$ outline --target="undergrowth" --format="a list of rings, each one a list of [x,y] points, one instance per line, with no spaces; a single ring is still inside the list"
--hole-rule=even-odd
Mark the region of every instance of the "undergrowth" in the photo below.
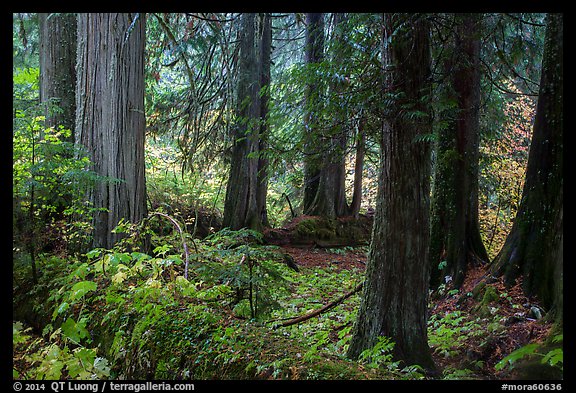
[[[15,360],[14,377],[24,379],[60,378],[64,379],[115,378],[142,379],[255,379],[264,378],[287,379],[347,379],[390,378],[389,374],[375,368],[367,370],[341,356],[330,353],[335,347],[328,340],[329,330],[305,331],[298,335],[276,330],[267,322],[276,317],[302,311],[324,301],[320,294],[329,290],[336,291],[339,287],[328,275],[317,272],[306,288],[301,288],[304,279],[282,263],[282,254],[274,247],[260,245],[257,233],[250,231],[226,231],[198,242],[190,263],[188,280],[183,275],[183,257],[169,245],[155,247],[153,255],[118,247],[112,250],[93,249],[80,258],[39,255],[39,263],[42,273],[36,291],[18,294],[17,303],[25,302],[27,296],[46,296],[36,304],[36,311],[44,314],[45,326],[36,338],[26,336],[27,331],[18,321],[14,326]],[[314,292],[318,294],[291,308],[285,306],[294,292],[302,296]],[[349,316],[338,323],[351,324]]]
[[[32,330],[16,319],[13,324],[14,361],[13,376],[19,379],[393,379],[426,379],[424,371],[417,365],[400,364],[392,359],[393,341],[383,335],[374,347],[363,352],[356,362],[346,358],[361,294],[354,294],[343,303],[302,323],[281,327],[282,322],[318,309],[355,288],[364,276],[359,268],[342,269],[335,265],[321,267],[301,267],[299,273],[285,265],[282,248],[262,244],[261,234],[248,230],[234,231],[224,229],[202,240],[185,238],[193,244],[187,259],[182,252],[181,237],[152,237],[152,253],[137,252],[129,237],[112,250],[94,249],[81,256],[39,254],[38,260],[40,276],[37,285],[26,284],[27,263],[15,264],[15,276],[21,284],[15,286],[15,307],[31,304],[39,326]],[[486,357],[495,341],[503,339],[507,333],[504,319],[497,315],[477,316],[463,309],[431,313],[428,324],[429,343],[435,357],[443,360],[442,379],[476,379],[486,377]],[[511,354],[502,354],[495,370],[502,371],[514,368],[524,357],[535,356],[554,367],[563,367],[562,347],[545,350],[535,345],[528,345]],[[184,277],[185,261],[189,261],[188,278]],[[457,296],[454,291],[444,296]],[[510,301],[501,296],[502,302]]]

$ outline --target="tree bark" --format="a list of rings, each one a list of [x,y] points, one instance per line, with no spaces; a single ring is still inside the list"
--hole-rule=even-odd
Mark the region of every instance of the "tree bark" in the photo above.
[[[76,55],[76,45],[77,23],[75,14],[38,13],[39,27],[39,60],[40,72],[39,81],[40,101],[44,111],[46,128],[53,128],[57,131],[61,127],[71,132],[69,136],[59,133],[59,141],[74,144],[75,112],[75,105],[76,73],[75,69]],[[55,207],[52,211],[42,213],[42,221],[46,222],[51,218],[60,218],[69,204],[68,195],[64,198],[48,194],[46,204]],[[74,158],[70,150],[65,150],[60,154],[68,158]],[[53,151],[47,149],[45,158],[49,160],[53,159]],[[44,140],[44,129],[40,133],[40,138]]]
[[[111,232],[122,218],[130,222],[138,222],[146,216],[146,202],[144,148],[145,134],[144,90],[145,14],[111,13],[78,14],[78,42],[76,106],[76,143],[84,146],[88,153],[95,173],[111,180],[98,182],[88,193],[88,199],[97,211],[94,216],[93,246],[111,248],[122,235]]]
[[[364,129],[365,119],[362,113],[358,125],[358,130],[357,141],[354,178],[354,184],[352,200],[350,207],[350,213],[354,218],[358,218],[360,210],[362,197],[362,186],[364,162],[365,150],[365,138]]]
[[[268,147],[269,123],[268,117],[270,96],[271,66],[272,33],[271,24],[271,13],[260,14],[260,27],[259,31],[260,47],[260,87],[261,91],[260,98],[260,123],[259,150],[257,190],[257,206],[261,221],[263,226],[269,227],[266,204],[266,200],[268,185],[268,159],[266,156],[266,150]]]
[[[438,161],[435,173],[435,183],[433,201],[432,233],[431,250],[431,287],[439,285],[443,276],[452,277],[454,288],[459,288],[463,283],[469,264],[488,263],[489,259],[479,231],[478,204],[479,119],[480,97],[480,37],[482,14],[456,14],[456,25],[452,39],[452,50],[445,64],[445,69],[450,78],[446,99],[456,103],[456,107],[444,111],[444,118],[449,127],[440,131],[437,153]],[[440,271],[437,267],[441,261],[445,261],[445,267]]]
[[[539,95],[522,197],[513,226],[501,250],[492,263],[491,269],[494,274],[503,275],[507,284],[512,285],[522,276],[522,286],[526,295],[538,297],[547,309],[551,309],[558,301],[558,291],[555,276],[561,275],[556,267],[556,262],[563,254],[557,250],[563,243],[563,71],[563,14],[550,14],[547,16],[546,31]]]
[[[429,113],[430,85],[430,64],[429,27],[424,17],[393,14],[384,16],[383,47],[383,62],[387,75],[384,88],[396,97],[392,108],[387,108],[388,112],[381,134],[381,157],[376,211],[362,300],[348,354],[352,358],[358,358],[362,351],[373,347],[380,336],[390,337],[394,342],[393,357],[407,365],[417,364],[429,370],[435,369],[427,339],[427,306],[429,275],[428,253],[429,241],[429,201],[430,149],[427,142],[418,141],[418,136],[431,133],[431,121]]]
[[[304,153],[304,187],[303,210],[306,214],[311,213],[318,189],[320,180],[321,156],[317,147],[319,139],[318,126],[318,117],[322,97],[321,86],[315,77],[310,79],[314,79],[308,83],[306,88],[305,97],[306,112],[303,137]],[[324,40],[324,14],[320,13],[306,13],[306,64],[312,67],[323,60]]]
[[[223,226],[236,230],[246,227],[261,231],[262,227],[257,201],[258,189],[258,165],[260,124],[259,120],[260,112],[260,101],[259,97],[260,85],[260,76],[258,56],[255,39],[256,19],[256,13],[244,13],[241,18],[239,62],[238,64],[239,70],[236,122],[233,132],[234,141],[229,179],[227,187],[224,210]]]
[[[75,69],[76,57],[76,39],[77,29],[76,14],[38,13],[39,25],[40,46],[39,50],[40,68],[40,100],[45,109],[45,123],[47,127],[55,127],[62,126],[66,129],[73,131],[75,127],[75,105],[76,73]],[[68,142],[74,142],[73,133],[70,138],[64,139]]]
[[[327,121],[326,125],[314,130],[318,138],[313,149],[321,160],[318,164],[318,187],[313,200],[307,210],[308,214],[331,218],[341,217],[347,215],[349,210],[346,199],[345,182],[345,158],[348,133],[348,118],[345,107],[342,107],[346,87],[344,82],[338,77],[346,74],[343,51],[344,43],[344,13],[335,13],[333,35],[331,39],[331,45],[327,47],[327,56],[330,54],[333,77],[328,83],[330,93],[323,99],[329,101],[323,112],[329,111],[332,122]]]

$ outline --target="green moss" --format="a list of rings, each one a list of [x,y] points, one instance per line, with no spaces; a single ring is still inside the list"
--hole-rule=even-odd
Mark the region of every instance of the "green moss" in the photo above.
[[[472,291],[472,296],[475,300],[479,301],[483,294],[486,287],[486,282],[482,281],[474,287]]]
[[[348,244],[353,245],[370,242],[371,232],[371,220],[366,218],[358,219],[330,219],[322,217],[312,217],[303,219],[296,224],[293,231],[294,239],[298,241],[311,241],[315,240],[330,241],[340,244]]]
[[[301,221],[296,225],[295,230],[296,236],[300,239],[305,240],[303,239],[311,240],[315,239],[328,240],[335,238],[336,234],[335,228],[335,224],[333,220],[329,220],[321,218],[308,218]]]
[[[295,230],[295,231],[298,237],[305,238],[310,238],[315,236],[316,234],[316,221],[318,220],[312,219],[305,219],[297,223]]]
[[[320,228],[316,231],[317,237],[318,239],[325,240],[329,240],[334,238],[335,236],[334,230],[333,232],[332,230],[325,228]]]
[[[161,285],[154,285],[148,281],[137,281],[137,273],[129,279],[135,284],[129,292],[123,285],[110,283],[108,278],[97,276],[98,289],[93,296],[84,299],[86,309],[90,309],[89,326],[94,345],[98,347],[98,355],[110,361],[111,378],[144,379],[337,379],[390,379],[395,377],[386,369],[367,369],[358,363],[344,359],[328,351],[318,349],[315,359],[306,359],[305,355],[310,348],[306,341],[298,337],[287,337],[284,331],[278,331],[246,319],[231,318],[231,309],[212,297],[198,296],[211,288],[200,285],[187,285],[182,281],[166,281]],[[54,269],[55,276],[75,280],[74,268],[63,259]],[[48,302],[46,298],[60,288],[54,280],[38,301],[50,305],[46,309],[48,316],[62,300]]]
[[[492,286],[487,285],[479,285],[474,289],[475,293],[474,298],[477,299],[482,295],[482,300],[472,310],[472,312],[477,314],[482,317],[487,317],[491,315],[490,309],[490,305],[498,301],[500,297],[496,289]]]
[[[494,287],[491,286],[487,286],[482,299],[481,304],[482,305],[487,305],[496,301],[498,301],[499,297],[499,295]]]

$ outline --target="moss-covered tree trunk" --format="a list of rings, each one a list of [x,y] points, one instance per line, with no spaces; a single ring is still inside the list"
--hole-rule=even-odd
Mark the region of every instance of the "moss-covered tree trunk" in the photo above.
[[[260,111],[260,101],[259,97],[260,85],[260,77],[258,55],[256,41],[256,13],[246,13],[241,16],[240,26],[237,98],[236,119],[232,134],[233,144],[229,179],[226,192],[223,221],[223,226],[236,230],[244,227],[259,230],[263,229],[257,202],[258,188],[259,139],[260,129],[259,115]]]
[[[492,270],[495,274],[503,275],[507,284],[512,285],[521,277],[524,292],[530,296],[537,296],[546,308],[551,309],[557,301],[558,291],[555,280],[558,276],[557,261],[563,254],[557,249],[562,246],[563,218],[563,25],[563,14],[548,14],[546,25],[546,32],[538,101],[522,197],[513,226],[501,250],[492,263]]]
[[[76,59],[76,47],[77,23],[75,14],[38,13],[40,44],[39,50],[40,68],[40,101],[45,107],[46,127],[55,127],[60,126],[73,131],[75,127],[75,107],[76,73],[75,69]],[[74,142],[73,134],[66,141]]]
[[[469,264],[487,263],[489,259],[480,234],[478,212],[479,119],[480,97],[480,46],[482,14],[456,14],[455,24],[445,65],[445,71],[448,76],[449,84],[446,88],[446,102],[454,102],[454,107],[449,108],[442,113],[447,126],[440,131],[437,149],[437,162],[435,174],[435,184],[432,205],[430,258],[431,256],[431,287],[437,286],[445,276],[451,277],[456,288],[462,286]],[[442,270],[437,269],[442,261],[444,265]]]
[[[373,347],[381,336],[390,337],[394,342],[393,357],[407,365],[417,364],[427,369],[435,369],[427,338],[427,308],[429,273],[428,255],[429,245],[429,215],[430,149],[428,143],[420,140],[419,136],[429,134],[431,130],[430,103],[430,68],[429,25],[422,15],[386,14],[384,18],[383,50],[384,60],[384,69],[387,73],[384,89],[395,97],[393,106],[388,108],[381,136],[381,157],[376,210],[362,301],[348,352],[349,357],[356,358],[366,349]]]
[[[111,248],[121,235],[111,232],[122,218],[130,222],[139,222],[146,214],[144,144],[145,139],[144,78],[145,14],[113,13],[90,13],[78,15],[78,42],[76,106],[76,143],[82,145],[87,150],[96,174],[117,180],[97,183],[88,193],[88,199],[97,210],[94,217],[93,246]]]

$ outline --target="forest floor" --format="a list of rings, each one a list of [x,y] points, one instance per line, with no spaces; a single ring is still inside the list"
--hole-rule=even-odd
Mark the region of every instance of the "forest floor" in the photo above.
[[[140,278],[139,269],[128,279],[132,291],[125,291],[122,283],[110,286],[110,279],[99,277],[93,281],[98,286],[89,309],[96,325],[103,326],[99,316],[120,315],[128,309],[137,326],[127,325],[120,336],[127,345],[134,345],[124,360],[138,359],[140,351],[152,351],[150,357],[158,361],[177,359],[173,354],[195,353],[197,357],[183,356],[184,366],[177,364],[174,370],[193,372],[196,379],[212,378],[329,379],[423,379],[388,362],[373,366],[368,361],[352,362],[344,356],[362,294],[353,290],[361,283],[367,262],[369,227],[364,219],[356,229],[347,221],[313,223],[313,217],[299,217],[286,227],[276,229],[263,244],[244,233],[222,234],[205,240],[200,246],[202,258],[193,291],[175,290],[184,282],[163,277],[162,300],[153,308],[160,313],[148,313],[148,297],[162,290]],[[439,374],[431,379],[467,379],[482,380],[541,379],[534,374],[543,370],[527,369],[516,361],[514,369],[495,367],[507,355],[529,344],[549,341],[553,326],[537,302],[524,296],[519,281],[514,287],[506,287],[501,280],[487,275],[487,266],[471,266],[462,287],[457,290],[446,285],[430,294],[428,319],[428,340]],[[210,280],[227,272],[244,279],[238,263],[248,251],[267,268],[293,263],[298,271],[281,266],[283,281],[268,281],[260,299],[278,299],[278,306],[256,324],[238,307],[244,303],[224,304],[213,289],[222,288],[220,280],[216,285]],[[38,325],[27,340],[14,347],[13,362],[19,375],[34,375],[44,364],[45,352],[59,347],[38,335],[45,327]],[[58,288],[63,283],[78,285],[75,272],[79,267],[68,269],[67,255],[45,265],[47,285],[58,276],[61,283],[43,288]],[[153,326],[163,344],[150,346],[148,335],[138,334],[140,326]],[[19,315],[35,314],[29,297],[25,297]],[[159,370],[142,368],[142,373],[127,376],[137,379]],[[351,293],[329,310],[320,314],[315,312]],[[65,362],[72,362],[72,354],[62,350]],[[39,308],[47,313],[43,319],[50,321],[51,309]],[[124,373],[124,369],[113,355],[110,359]],[[549,374],[542,379],[558,379],[557,374]],[[268,250],[272,250],[277,259],[271,262]],[[195,339],[181,340],[184,333]],[[176,309],[180,318],[171,317]],[[14,337],[24,340],[23,336],[15,333]],[[142,294],[133,297],[132,290]],[[69,314],[79,321],[81,316]],[[161,257],[152,260],[165,262]],[[542,319],[534,311],[543,313]],[[101,302],[102,298],[115,300]]]
[[[450,350],[440,342],[431,345],[435,362],[438,368],[446,373],[450,370],[454,371],[453,378],[463,377],[473,379],[503,379],[516,378],[508,371],[497,371],[494,366],[503,358],[515,350],[529,343],[543,343],[549,334],[552,324],[544,319],[537,319],[530,314],[531,307],[539,307],[537,303],[523,295],[520,282],[512,287],[506,287],[501,279],[492,279],[488,285],[494,289],[499,296],[482,310],[482,299],[476,299],[472,294],[479,283],[488,276],[487,266],[471,266],[462,288],[457,291],[446,291],[432,295],[429,318],[433,315],[436,321],[452,313],[461,317],[458,324],[454,323],[453,328],[461,327],[461,336],[445,337],[455,344]],[[334,249],[305,246],[283,245],[282,249],[291,256],[302,271],[312,268],[330,268],[338,270],[365,269],[367,261],[367,247],[345,247],[342,252],[334,253]],[[434,326],[439,332],[443,326],[439,324]],[[458,375],[457,371],[465,369],[466,373]],[[477,330],[472,334],[471,329]],[[458,332],[458,328],[451,331]]]

